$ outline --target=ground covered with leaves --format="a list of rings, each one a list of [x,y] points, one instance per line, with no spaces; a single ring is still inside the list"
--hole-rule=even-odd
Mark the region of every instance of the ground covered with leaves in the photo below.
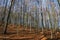
[[[23,26],[19,25],[17,26],[13,25],[9,24],[11,25],[8,25],[7,32],[7,34],[3,34],[3,30],[4,32],[3,28],[4,29],[1,25],[0,30],[0,40],[56,40],[60,40],[60,32],[53,33],[53,38],[51,39],[51,31],[49,30],[44,29],[43,32],[40,30],[36,31],[35,27],[34,29],[33,27],[30,32],[30,27],[26,27],[28,28],[26,30]]]

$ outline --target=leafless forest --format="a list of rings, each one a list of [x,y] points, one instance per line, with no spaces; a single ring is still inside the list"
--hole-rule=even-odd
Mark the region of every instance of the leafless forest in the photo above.
[[[0,40],[60,40],[60,0],[0,0]]]

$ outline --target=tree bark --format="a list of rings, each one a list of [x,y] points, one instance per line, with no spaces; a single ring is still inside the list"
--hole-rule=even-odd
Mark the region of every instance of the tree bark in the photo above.
[[[5,35],[7,33],[8,21],[10,16],[11,10],[13,4],[13,0],[11,0],[11,5],[10,5],[8,14],[7,18],[7,22],[5,26],[4,33]]]

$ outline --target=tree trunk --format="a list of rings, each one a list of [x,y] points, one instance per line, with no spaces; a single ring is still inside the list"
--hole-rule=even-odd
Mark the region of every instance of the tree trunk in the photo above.
[[[9,10],[7,18],[7,21],[5,25],[4,34],[8,33],[7,32],[8,22],[10,16],[11,10],[13,4],[13,0],[11,0],[11,4]]]
[[[6,8],[7,10],[6,6],[7,7],[8,0],[6,0],[6,2],[3,14],[2,21],[3,23],[6,15],[5,16],[6,12]],[[5,3],[5,0],[4,1]]]

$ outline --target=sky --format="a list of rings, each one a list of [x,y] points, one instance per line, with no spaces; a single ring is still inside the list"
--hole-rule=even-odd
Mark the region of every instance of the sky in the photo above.
[[[27,1],[26,3],[28,4],[28,8],[30,8],[29,10],[32,8],[32,6],[37,6],[38,8],[42,6],[42,8],[45,8],[48,7],[49,9],[51,9],[51,5],[52,3],[50,4],[50,1],[54,3],[55,7],[56,10],[58,11],[60,7],[59,6],[57,0],[28,0],[28,1],[27,0],[22,0],[23,3],[24,3],[24,1]],[[11,0],[6,0],[4,1],[4,0],[0,0],[0,6],[5,6],[6,3],[6,1],[8,1],[7,5],[8,5],[8,8],[10,6],[11,3],[10,2]],[[16,2],[18,1],[20,3],[18,5],[15,3],[14,9],[16,9],[17,7],[21,7],[21,0],[16,0]],[[41,2],[41,1],[43,1]],[[49,1],[47,2],[47,1]],[[19,6],[18,6],[19,5]]]
[[[46,7],[48,7],[50,11],[51,7],[51,4],[53,4],[49,2],[53,2],[55,6],[56,11],[59,11],[59,7],[60,8],[58,4],[57,0],[27,0],[29,1],[26,0],[16,0],[15,2],[19,1],[18,2],[19,4],[17,6],[17,3],[15,3],[14,10],[20,9],[16,7],[21,7],[21,1],[24,3],[24,1],[26,1],[26,2],[28,6],[27,5],[28,10],[31,10],[32,7],[35,6],[38,8],[40,8],[42,5],[42,8],[46,9]],[[9,7],[11,3],[10,2],[12,0],[6,0],[4,1],[5,0],[0,0],[0,6],[5,6],[6,2],[7,1],[8,1],[7,6],[8,4],[8,8]]]
[[[39,0],[36,1],[36,0],[33,0],[28,2],[29,5],[35,5],[36,4],[37,6],[39,6],[39,4],[41,5],[41,2],[39,3]],[[6,1],[8,1],[8,7],[10,5],[10,0],[5,0],[5,3],[3,3],[4,0],[0,0],[0,5],[3,6],[6,3]],[[44,7],[45,8],[47,4],[47,0],[41,0],[42,1],[42,7]],[[56,5],[56,9],[58,7],[58,3],[57,0],[51,0],[51,2],[54,2],[54,4]],[[24,1],[24,0],[23,0]],[[49,0],[50,1],[50,0]],[[50,5],[50,4],[49,5]],[[50,6],[49,6],[50,7]]]
[[[21,7],[21,1],[23,2],[22,5],[24,2],[25,1],[26,1],[28,10],[31,10],[32,7],[35,6],[38,8],[40,8],[42,5],[42,8],[46,9],[46,7],[48,7],[50,11],[51,7],[51,4],[53,4],[49,2],[53,2],[55,6],[54,6],[57,12],[58,10],[59,12],[59,8],[60,8],[58,4],[57,0],[27,0],[29,1],[26,0],[15,0],[15,2],[17,2],[18,1],[19,4],[17,6],[17,3],[16,3],[15,3],[14,10],[20,9],[16,7]],[[12,0],[6,0],[4,1],[5,0],[0,0],[0,6],[5,6],[6,2],[7,1],[8,1],[7,6],[8,4],[8,8],[9,7],[11,3],[10,2]]]

